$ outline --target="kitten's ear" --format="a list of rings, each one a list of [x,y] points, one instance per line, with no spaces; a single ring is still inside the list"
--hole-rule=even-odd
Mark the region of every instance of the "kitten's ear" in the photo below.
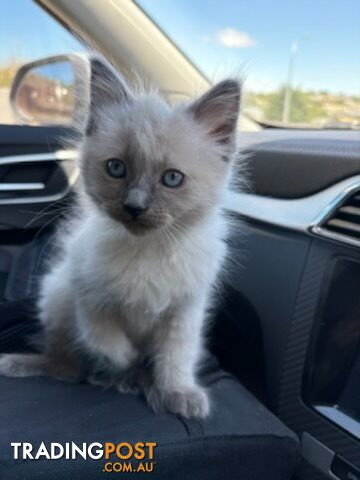
[[[94,56],[90,61],[90,100],[88,120],[86,131],[86,135],[90,135],[96,130],[98,121],[101,111],[105,107],[114,104],[118,104],[130,100],[131,94],[125,82],[119,73],[103,58]]]
[[[238,81],[229,79],[221,82],[216,85],[201,97],[190,105],[190,110],[198,122],[202,123],[207,129],[208,133],[214,137],[220,143],[226,144],[230,143],[235,132],[239,112],[241,91],[240,84]]]

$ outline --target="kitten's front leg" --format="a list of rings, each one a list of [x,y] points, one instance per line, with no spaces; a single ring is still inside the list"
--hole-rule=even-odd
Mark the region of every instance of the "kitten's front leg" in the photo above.
[[[178,309],[166,318],[157,336],[154,348],[154,383],[145,390],[146,399],[156,412],[163,409],[187,418],[195,417],[204,418],[210,414],[210,404],[208,394],[205,388],[200,385],[196,377],[196,368],[201,354],[202,342],[201,338],[205,307],[204,302]]]
[[[135,364],[139,353],[122,327],[122,317],[119,311],[98,312],[94,309],[85,308],[80,302],[77,306],[77,327],[79,339],[84,348],[90,352],[98,361],[100,367],[109,365],[115,376],[122,374]],[[103,381],[95,375],[89,378],[91,383],[103,385]],[[110,382],[104,382],[110,385],[114,384],[115,378],[110,378]]]

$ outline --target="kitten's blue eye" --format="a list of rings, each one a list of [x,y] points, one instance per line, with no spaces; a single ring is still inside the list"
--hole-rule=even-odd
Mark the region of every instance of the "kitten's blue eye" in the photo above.
[[[179,187],[182,183],[184,179],[185,175],[179,171],[174,169],[170,169],[166,171],[165,172],[162,177],[162,182],[166,187],[173,188]]]
[[[126,167],[123,161],[119,159],[108,159],[106,163],[106,167],[109,174],[111,176],[115,178],[124,178],[126,175]]]

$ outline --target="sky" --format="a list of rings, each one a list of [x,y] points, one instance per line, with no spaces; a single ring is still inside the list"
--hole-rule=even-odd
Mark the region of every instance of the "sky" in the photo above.
[[[360,95],[360,0],[162,0],[137,0],[140,5],[193,61],[212,79],[229,74],[244,74],[248,88],[263,90],[271,90],[286,82],[290,51],[294,41],[298,43],[294,66],[293,83],[305,89],[325,90]]]
[[[309,90],[321,90],[352,95],[360,95],[360,0],[138,0],[138,3],[200,69],[213,81],[228,75],[240,75],[244,77],[247,90],[270,91],[285,83],[287,74],[291,49],[295,50],[292,85]],[[40,57],[84,49],[80,43],[30,0],[0,0],[0,64],[14,56],[31,60]]]
[[[86,48],[78,41],[63,27],[31,0],[0,0],[0,65],[6,63],[9,59],[16,58],[30,61],[43,57],[76,51],[82,51]]]

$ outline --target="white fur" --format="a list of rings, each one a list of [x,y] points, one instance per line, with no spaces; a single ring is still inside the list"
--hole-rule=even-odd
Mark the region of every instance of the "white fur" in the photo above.
[[[115,363],[119,362],[117,350],[112,349],[109,342],[116,343],[114,330],[103,329],[101,321],[98,329],[94,330],[94,325],[85,319],[101,310],[103,305],[109,302],[120,305],[129,319],[120,321],[119,329],[125,329],[128,336],[136,343],[155,329],[161,321],[161,315],[170,308],[178,306],[185,310],[183,324],[189,323],[189,337],[200,331],[213,286],[226,253],[226,225],[219,209],[172,242],[161,233],[155,232],[143,237],[135,237],[113,221],[95,210],[90,210],[73,227],[74,231],[65,241],[66,256],[43,278],[40,306],[40,317],[45,326],[50,326],[64,316],[73,316],[72,312],[77,311],[74,321],[78,339],[96,353],[104,344],[103,354]],[[183,359],[193,357],[195,363],[199,356],[198,352],[190,354],[191,343],[189,339],[181,345]],[[90,290],[85,294],[83,290],[84,285]],[[78,310],[80,304],[83,317]],[[201,347],[197,340],[197,348]]]

